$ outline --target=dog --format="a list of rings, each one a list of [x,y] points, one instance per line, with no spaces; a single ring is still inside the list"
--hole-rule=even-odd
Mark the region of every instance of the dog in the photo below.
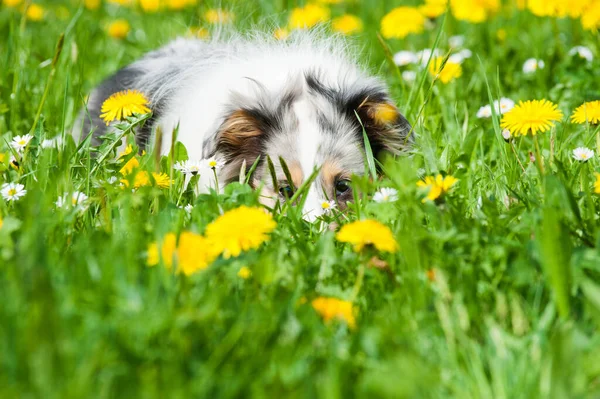
[[[100,118],[101,105],[111,94],[128,89],[138,90],[148,97],[153,115],[136,134],[135,139],[140,149],[149,147],[156,127],[162,130],[161,153],[168,154],[175,131],[177,140],[184,144],[192,161],[212,157],[222,160],[223,165],[218,171],[219,184],[237,180],[243,165],[249,166],[259,159],[251,180],[253,187],[262,189],[261,194],[267,204],[290,198],[298,187],[318,168],[318,174],[308,189],[303,209],[305,219],[314,220],[323,213],[322,202],[335,200],[342,211],[353,197],[350,176],[365,174],[365,132],[374,155],[379,157],[384,153],[398,155],[409,149],[413,140],[411,126],[393,102],[386,85],[357,62],[356,52],[343,38],[314,31],[298,31],[285,40],[278,40],[267,34],[235,35],[224,38],[221,34],[210,40],[179,38],[120,70],[104,81],[90,94],[86,110],[81,113],[74,134],[76,140],[81,140],[93,133],[92,144],[99,144],[99,138],[110,129]],[[268,156],[271,160],[276,176],[271,177]],[[284,159],[289,174],[278,160]]]

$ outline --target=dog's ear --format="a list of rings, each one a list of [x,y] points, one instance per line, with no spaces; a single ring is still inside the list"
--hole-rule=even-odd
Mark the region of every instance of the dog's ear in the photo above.
[[[411,147],[412,143],[412,128],[410,124],[397,108],[390,100],[383,96],[370,96],[369,95],[356,98],[353,103],[358,104],[353,107],[351,102],[351,110],[357,118],[364,128],[372,148],[374,156],[383,151],[396,155],[405,151]],[[362,98],[361,103],[357,102]]]
[[[216,144],[215,151],[225,161],[226,169],[222,172],[228,179],[237,177],[236,176],[245,160],[247,165],[252,165],[256,159],[263,151],[263,144],[265,133],[264,122],[258,113],[255,111],[239,109],[229,113],[218,129],[216,136]]]

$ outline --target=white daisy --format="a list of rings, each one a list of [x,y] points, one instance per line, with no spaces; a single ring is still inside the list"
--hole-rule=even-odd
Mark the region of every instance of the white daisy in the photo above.
[[[454,35],[456,36],[451,36],[448,41],[450,47],[454,48],[458,48],[463,46],[465,41],[465,39],[464,35]]]
[[[178,162],[174,165],[174,169],[179,171],[186,175],[190,175],[194,176],[201,172],[203,167],[205,166],[202,161],[193,161],[187,160],[189,161],[182,161]]]
[[[422,66],[426,66],[430,58],[433,58],[441,56],[441,53],[439,49],[432,50],[432,49],[427,48],[423,50],[416,53],[418,60],[418,62],[420,62]]]
[[[386,202],[393,202],[398,200],[398,192],[396,189],[390,188],[382,188],[376,192],[373,197],[374,201],[379,203]]]
[[[408,82],[414,82],[416,79],[417,73],[414,71],[403,71],[401,76],[402,76],[403,79]]]
[[[66,209],[71,208],[76,208],[81,211],[82,211],[88,208],[86,203],[88,199],[88,195],[78,191],[76,191],[71,194],[70,202],[69,199],[69,193],[63,195],[63,196],[59,197],[55,204],[58,208],[62,208]]]
[[[543,69],[545,66],[545,64],[543,60],[539,60],[534,58],[529,58],[531,59],[527,59],[523,65],[523,72],[527,74],[531,74],[535,72],[539,69]]]
[[[503,97],[499,100],[495,100],[493,104],[495,109],[498,114],[503,114],[509,111],[514,108],[515,104],[516,103],[512,100],[508,98]]]
[[[322,201],[321,204],[321,208],[323,211],[323,213],[328,213],[332,211],[332,210],[336,208],[336,204],[335,201],[331,200],[327,201]]]
[[[460,52],[452,54],[449,58],[449,62],[457,63],[459,64],[463,62],[464,60],[472,57],[472,51],[468,49],[464,49],[460,51]]]
[[[63,147],[63,141],[62,136],[58,135],[51,139],[45,139],[41,142],[40,146],[45,149],[53,148],[57,148],[58,149],[62,147]]]
[[[21,152],[25,149],[33,137],[32,135],[28,134],[20,136],[15,136],[10,144],[16,151]]]
[[[14,183],[6,183],[2,185],[0,193],[6,201],[17,201],[22,197],[26,195],[27,191],[22,184]]]
[[[490,104],[483,106],[478,110],[477,115],[476,113],[477,118],[490,118],[492,115],[492,110]]]
[[[591,50],[587,47],[583,46],[575,46],[570,50],[568,54],[572,56],[576,54],[581,58],[585,59],[586,61],[591,62],[593,59],[593,54]]]
[[[416,53],[409,51],[400,51],[393,56],[393,59],[396,65],[401,66],[405,66],[410,64],[414,64],[418,62],[418,58]]]
[[[221,160],[216,159],[215,157],[210,157],[212,158],[206,159],[204,161],[205,165],[210,169],[215,170],[220,169],[224,164],[225,163]]]
[[[582,162],[586,162],[594,156],[594,151],[588,148],[584,147],[579,147],[573,150],[573,158],[578,161]]]
[[[506,142],[510,142],[512,136],[511,132],[507,129],[503,129],[503,132],[502,130],[501,134],[503,138]]]
[[[193,205],[189,204],[188,204],[183,208],[187,213],[189,215],[191,215],[193,209]]]

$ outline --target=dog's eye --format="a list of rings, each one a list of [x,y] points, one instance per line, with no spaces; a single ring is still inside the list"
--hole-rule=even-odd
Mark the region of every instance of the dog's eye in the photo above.
[[[293,188],[290,186],[283,186],[279,188],[279,192],[282,197],[290,199],[288,198],[291,198],[293,196],[294,192]]]
[[[339,196],[346,193],[350,190],[350,182],[347,180],[338,180],[335,185],[336,193],[337,196]]]

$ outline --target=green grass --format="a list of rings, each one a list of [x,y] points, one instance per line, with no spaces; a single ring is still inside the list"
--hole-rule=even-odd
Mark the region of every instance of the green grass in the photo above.
[[[356,177],[354,186],[361,189],[349,214],[338,219],[374,218],[390,226],[402,250],[395,254],[380,254],[390,270],[367,268],[357,298],[357,328],[351,331],[342,323],[325,324],[309,303],[316,296],[352,297],[357,275],[367,258],[336,242],[334,233],[302,221],[291,208],[286,216],[275,213],[278,226],[267,243],[232,260],[219,259],[208,269],[189,277],[146,266],[146,246],[168,232],[201,231],[224,210],[257,203],[257,194],[246,185],[231,184],[222,195],[181,194],[181,178],[169,189],[143,188],[134,193],[105,181],[118,173],[119,165],[112,150],[100,163],[69,140],[64,151],[41,149],[37,144],[68,129],[90,90],[105,76],[200,23],[206,3],[183,11],[152,14],[106,5],[96,12],[77,7],[76,2],[47,0],[47,15],[42,22],[25,21],[19,12],[0,5],[0,152],[8,154],[11,137],[33,131],[35,138],[18,170],[1,166],[0,183],[17,181],[27,186],[27,195],[16,203],[0,202],[0,394],[3,398],[318,397],[592,398],[600,396],[600,196],[593,193],[594,171],[600,170],[597,157],[582,165],[571,158],[571,150],[580,145],[597,148],[598,127],[568,124],[567,116],[584,101],[598,99],[599,35],[582,30],[578,20],[538,18],[525,11],[504,11],[484,24],[470,24],[447,17],[422,34],[385,42],[392,52],[432,47],[439,36],[438,48],[448,50],[448,36],[463,33],[474,56],[463,64],[463,76],[445,86],[420,72],[415,84],[402,82],[376,35],[380,18],[401,1],[353,2],[332,6],[334,16],[349,11],[365,20],[365,31],[354,40],[365,49],[363,59],[390,84],[395,99],[414,126],[417,144],[409,156],[383,163],[387,176],[378,181]],[[529,136],[515,140],[515,150],[527,170],[523,173],[510,146],[501,139],[498,119],[476,119],[478,108],[501,95],[520,100],[546,98],[558,104],[566,116],[553,130],[539,136],[545,175],[528,159],[535,146]],[[239,28],[283,24],[294,1],[233,2]],[[424,203],[416,184],[421,176],[439,173],[454,175],[460,181],[441,201]],[[88,194],[92,203],[85,213],[55,209],[57,197],[75,189]],[[115,18],[126,18],[133,28],[125,41],[108,38],[103,28]],[[397,187],[400,200],[391,204],[376,204],[367,198],[378,187]],[[590,64],[567,56],[568,49],[579,44],[590,46],[597,57]],[[546,68],[529,77],[520,72],[523,62],[531,56],[546,60]],[[169,172],[170,161],[146,154],[141,165]],[[242,265],[253,270],[247,281],[236,275]],[[60,57],[52,64],[61,35],[65,34]],[[495,34],[500,27],[507,31],[506,42],[499,42]],[[176,206],[194,203],[192,217]],[[184,153],[179,146],[173,157],[180,159]]]

